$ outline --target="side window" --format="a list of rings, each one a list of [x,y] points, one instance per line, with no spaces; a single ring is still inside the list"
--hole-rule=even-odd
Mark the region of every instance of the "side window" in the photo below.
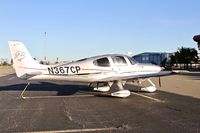
[[[127,65],[127,63],[123,56],[116,56],[112,57],[112,58],[115,65]]]
[[[110,66],[110,62],[109,62],[108,58],[102,58],[95,60],[93,63],[94,65],[102,67],[109,67]]]

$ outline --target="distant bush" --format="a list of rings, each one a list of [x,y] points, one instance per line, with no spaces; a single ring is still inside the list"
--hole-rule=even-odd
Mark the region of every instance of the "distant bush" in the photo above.
[[[8,59],[5,59],[1,58],[0,61],[0,65],[2,66],[6,66],[11,64],[7,63],[9,62]]]

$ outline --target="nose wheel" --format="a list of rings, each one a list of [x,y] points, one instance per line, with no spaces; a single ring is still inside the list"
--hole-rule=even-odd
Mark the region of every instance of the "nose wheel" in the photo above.
[[[156,85],[152,82],[150,78],[147,79],[147,81],[152,85],[150,86],[141,88],[141,91],[150,92],[151,93],[156,91],[157,90]],[[142,84],[142,83],[143,82],[139,83]]]

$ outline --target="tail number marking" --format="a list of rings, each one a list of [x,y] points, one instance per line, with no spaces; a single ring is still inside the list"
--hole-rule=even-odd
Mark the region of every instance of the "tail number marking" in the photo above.
[[[65,67],[49,67],[48,70],[49,74],[75,74],[79,73],[80,69],[81,70],[80,66],[67,66]]]

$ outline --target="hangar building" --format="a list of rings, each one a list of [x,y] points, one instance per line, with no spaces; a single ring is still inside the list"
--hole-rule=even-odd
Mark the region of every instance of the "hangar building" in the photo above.
[[[135,54],[132,58],[136,60],[137,62],[142,63],[150,63],[158,65],[160,65],[162,61],[166,60],[167,62],[170,58],[170,56],[174,53],[162,52],[146,52],[136,55]]]

